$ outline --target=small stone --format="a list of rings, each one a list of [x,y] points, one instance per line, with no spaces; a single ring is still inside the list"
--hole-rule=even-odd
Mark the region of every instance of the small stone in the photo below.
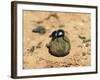
[[[38,27],[32,30],[32,32],[44,34],[46,31],[46,29],[44,27],[40,26],[38,26]]]

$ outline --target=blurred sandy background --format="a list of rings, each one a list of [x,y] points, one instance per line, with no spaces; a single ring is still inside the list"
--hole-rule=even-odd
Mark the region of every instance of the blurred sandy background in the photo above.
[[[91,64],[91,43],[90,45],[91,37],[91,17],[90,19],[91,14],[81,13],[72,13],[68,12],[64,13],[60,12],[50,12],[32,11],[23,11],[23,69],[41,68],[46,68],[61,67],[84,66],[90,66]],[[51,39],[49,36],[54,30],[58,29],[61,28],[65,30],[66,34],[70,40],[71,44],[71,49],[69,55],[68,55],[64,57],[57,57],[50,55],[49,51],[48,53],[48,47],[47,49],[46,44],[48,44]],[[42,26],[46,29],[46,33],[42,34],[33,32],[31,31],[40,25]],[[58,17],[52,16],[50,15],[54,14]]]

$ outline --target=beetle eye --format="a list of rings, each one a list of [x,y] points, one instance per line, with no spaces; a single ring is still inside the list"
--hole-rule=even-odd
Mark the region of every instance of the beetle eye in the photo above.
[[[58,35],[59,36],[63,35],[63,33],[61,32],[59,32]]]

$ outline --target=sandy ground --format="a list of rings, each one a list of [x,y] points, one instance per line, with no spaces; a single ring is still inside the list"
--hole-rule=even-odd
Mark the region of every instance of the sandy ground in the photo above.
[[[91,14],[81,13],[69,13],[53,12],[49,12],[31,11],[23,11],[23,69],[43,68],[63,67],[82,66],[90,66],[91,64],[91,43],[90,45],[91,39],[91,20],[90,18]],[[48,51],[48,47],[47,49],[46,44],[48,44],[50,42],[51,38],[49,38],[49,36],[54,30],[59,29],[59,28],[64,29],[66,33],[66,34],[70,40],[71,44],[71,49],[69,55],[68,55],[64,57],[58,57],[52,56]],[[42,26],[46,29],[46,33],[42,34],[33,32],[31,31],[40,25]],[[50,15],[55,14],[57,15],[57,17],[53,16]],[[42,23],[39,23],[40,22]]]

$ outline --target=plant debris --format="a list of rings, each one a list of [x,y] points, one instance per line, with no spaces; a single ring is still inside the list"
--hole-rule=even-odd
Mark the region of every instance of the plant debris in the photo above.
[[[87,47],[91,45],[87,43],[86,46]]]
[[[86,37],[84,36],[79,35],[78,37],[82,40],[82,43],[87,43],[91,41],[90,39],[86,39]],[[86,44],[86,48],[87,47],[90,45]]]
[[[33,46],[29,49],[27,49],[28,51],[32,53],[33,51],[34,53],[35,47]]]
[[[37,48],[41,48],[41,46],[42,42],[39,42],[36,47]]]
[[[83,43],[86,43],[92,41],[90,39],[87,39],[83,40]]]
[[[86,37],[84,36],[79,35],[78,37],[81,39],[86,39]]]

